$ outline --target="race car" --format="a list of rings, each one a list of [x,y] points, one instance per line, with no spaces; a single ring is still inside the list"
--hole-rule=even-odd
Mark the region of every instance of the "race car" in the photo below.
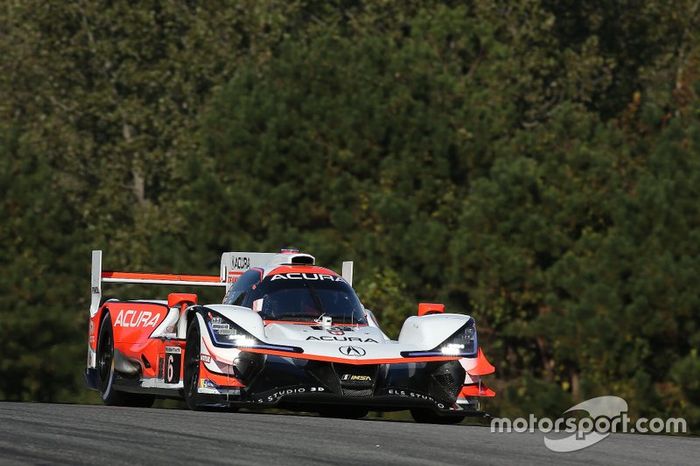
[[[88,387],[98,391],[106,405],[149,407],[157,397],[183,399],[192,410],[219,408],[229,409],[274,407],[319,413],[326,416],[361,419],[371,411],[410,410],[416,422],[457,423],[467,416],[481,416],[480,398],[496,396],[482,381],[482,377],[495,372],[479,346],[474,318],[467,315],[446,313],[444,304],[419,303],[417,315],[407,318],[396,341],[391,339],[382,331],[372,311],[364,307],[352,287],[353,262],[343,262],[341,274],[315,264],[315,257],[292,248],[275,253],[223,252],[218,276],[184,275],[102,271],[102,251],[93,251],[86,379]],[[107,283],[165,285],[178,289],[163,299],[120,300],[103,298],[102,286]],[[180,292],[182,287],[220,287],[224,295],[221,304],[199,304],[197,294]]]

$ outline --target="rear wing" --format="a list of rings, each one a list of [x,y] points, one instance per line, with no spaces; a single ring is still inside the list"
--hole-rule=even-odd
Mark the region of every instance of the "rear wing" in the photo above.
[[[101,304],[103,283],[133,284],[152,285],[174,285],[195,286],[218,287],[225,287],[226,283],[218,276],[214,275],[190,275],[168,274],[102,271],[102,250],[93,250],[92,255],[91,278],[91,296],[90,315],[93,316],[97,313]]]
[[[95,316],[101,304],[103,283],[162,285],[198,286],[215,287],[225,287],[226,292],[244,272],[252,268],[258,268],[265,269],[285,264],[315,264],[315,258],[309,254],[305,254],[293,249],[283,250],[279,253],[224,252],[221,257],[220,270],[219,276],[211,275],[188,275],[102,271],[102,250],[92,250],[91,285],[91,296],[90,315]],[[347,261],[342,263],[342,276],[352,287],[353,271],[353,262]]]

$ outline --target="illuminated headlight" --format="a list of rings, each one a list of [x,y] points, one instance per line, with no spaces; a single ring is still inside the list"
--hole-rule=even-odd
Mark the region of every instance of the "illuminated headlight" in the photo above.
[[[445,355],[456,356],[471,356],[477,353],[477,334],[474,321],[471,319],[469,323],[445,341],[439,350]]]
[[[234,323],[218,314],[207,312],[207,323],[214,342],[215,344],[224,346],[247,347],[251,347],[256,344],[256,340],[250,334]]]
[[[441,349],[442,353],[446,355],[459,355],[462,351],[464,349],[464,345],[460,344],[451,343],[444,345]]]

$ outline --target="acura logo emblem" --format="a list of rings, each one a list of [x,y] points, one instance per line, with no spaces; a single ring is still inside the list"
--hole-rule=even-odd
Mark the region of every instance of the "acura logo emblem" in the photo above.
[[[359,347],[351,346],[343,346],[339,348],[339,350],[343,355],[354,357],[360,357],[365,356],[366,352],[363,348]]]

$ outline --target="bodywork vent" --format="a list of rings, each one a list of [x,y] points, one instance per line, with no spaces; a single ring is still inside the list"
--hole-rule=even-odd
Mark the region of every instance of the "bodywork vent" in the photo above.
[[[440,399],[451,402],[455,401],[462,387],[465,376],[465,372],[461,365],[456,361],[451,361],[439,365],[431,374],[432,381],[431,386],[430,393]]]
[[[291,264],[312,265],[316,262],[313,256],[305,254],[296,254],[291,256]]]

